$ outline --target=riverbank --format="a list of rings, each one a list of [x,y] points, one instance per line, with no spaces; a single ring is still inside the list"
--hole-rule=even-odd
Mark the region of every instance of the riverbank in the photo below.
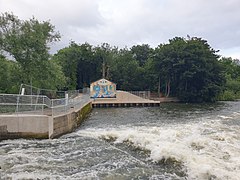
[[[156,101],[160,101],[162,103],[176,102],[180,102],[180,100],[178,98],[174,97],[159,97],[161,98],[155,97],[153,97],[149,99]]]

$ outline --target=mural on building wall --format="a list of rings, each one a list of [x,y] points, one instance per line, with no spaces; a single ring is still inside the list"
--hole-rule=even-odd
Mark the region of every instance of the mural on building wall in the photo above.
[[[105,79],[101,79],[97,81],[96,81],[92,83],[91,82],[90,88],[90,92],[91,98],[116,98],[116,84]]]

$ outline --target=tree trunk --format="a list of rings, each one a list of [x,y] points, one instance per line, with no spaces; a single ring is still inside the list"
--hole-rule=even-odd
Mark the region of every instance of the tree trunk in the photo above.
[[[169,97],[170,93],[170,79],[167,84],[167,96],[165,97]]]
[[[168,90],[168,82],[166,80],[165,89],[165,96],[167,96]]]
[[[106,70],[107,68],[106,73],[106,79],[108,79],[109,81],[110,77],[110,67],[108,66],[106,66]]]
[[[183,90],[187,91],[187,90],[188,86],[187,88],[188,84],[186,80],[185,85],[185,89]]]
[[[103,63],[102,66],[102,78],[105,78],[106,73],[105,70],[106,66],[104,61]]]
[[[158,96],[160,99],[160,90],[161,86],[160,75],[159,76],[158,89]]]

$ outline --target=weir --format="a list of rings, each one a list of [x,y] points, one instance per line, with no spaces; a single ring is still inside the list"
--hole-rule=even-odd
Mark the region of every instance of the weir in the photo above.
[[[78,127],[91,111],[92,107],[91,100],[88,92],[81,91],[81,93],[78,91],[74,92],[70,91],[65,91],[65,98],[55,99],[50,99],[49,96],[37,94],[23,94],[25,93],[17,94],[0,94],[0,140],[8,139],[25,138],[33,138],[40,139],[55,138],[67,133],[71,132]],[[52,96],[57,94],[51,92]],[[64,93],[63,96],[60,97],[64,97]]]
[[[79,127],[84,120],[89,114],[93,108],[98,107],[141,107],[156,106],[160,106],[160,101],[156,101],[143,98],[128,92],[122,91],[116,91],[116,98],[96,98],[90,99],[89,94],[80,94],[72,99],[68,99],[64,98],[59,100],[54,99],[50,100],[43,96],[37,97],[17,95],[17,101],[21,103],[17,105],[19,110],[21,106],[41,106],[40,110],[36,107],[32,110],[27,111],[2,114],[0,116],[0,140],[8,139],[23,138],[34,138],[39,139],[56,138],[64,134],[69,133],[73,131],[78,127]],[[29,104],[28,100],[34,101],[35,104]],[[1,102],[5,98],[0,98]],[[24,97],[24,101],[20,99]],[[43,103],[45,103],[51,104],[49,105]]]

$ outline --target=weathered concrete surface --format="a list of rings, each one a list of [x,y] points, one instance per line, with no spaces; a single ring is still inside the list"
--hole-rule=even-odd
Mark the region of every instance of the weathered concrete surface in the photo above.
[[[48,138],[49,124],[49,118],[48,116],[40,115],[1,115],[0,118],[0,140],[4,139],[21,138],[19,137],[26,138]]]
[[[71,132],[81,125],[81,124],[86,118],[88,116],[92,109],[92,105],[91,102],[89,102],[80,109],[76,111],[71,112],[67,114],[55,117],[51,120],[52,125],[53,129],[52,129],[53,131],[49,133],[49,138],[55,138],[67,133]]]
[[[98,104],[115,103],[154,103],[159,102],[160,104],[160,101],[156,101],[142,98],[138,96],[132,94],[128,92],[122,91],[117,91],[116,96],[116,98],[98,98],[100,99],[96,98],[93,102],[93,104]]]
[[[91,112],[92,106],[91,101],[78,110],[69,112],[63,115],[54,117],[45,115],[28,115],[24,114],[12,115],[0,115],[0,140],[8,139],[23,138],[37,138],[42,139],[51,138],[55,138],[67,133],[71,132],[78,127],[89,114]]]

